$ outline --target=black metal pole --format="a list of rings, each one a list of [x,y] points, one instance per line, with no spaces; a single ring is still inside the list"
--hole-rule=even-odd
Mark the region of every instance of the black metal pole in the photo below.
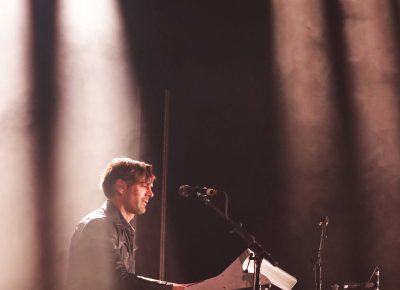
[[[320,238],[319,247],[316,255],[314,268],[315,276],[315,289],[318,290],[322,290],[322,255],[321,255],[324,244],[324,242],[327,236],[326,234],[327,226],[329,222],[329,217],[327,216],[322,218],[318,225],[321,226],[321,234]]]
[[[214,210],[226,223],[230,228],[230,233],[235,233],[244,240],[247,244],[248,248],[254,252],[254,258],[255,265],[253,286],[253,290],[260,290],[260,272],[262,260],[265,259],[269,261],[272,265],[277,266],[278,262],[256,241],[255,237],[243,229],[241,223],[233,221],[223,212],[217,207],[213,204],[207,196],[200,193],[196,193],[195,196],[203,202],[207,206]]]
[[[169,123],[169,114],[170,98],[170,94],[169,90],[165,90],[164,101],[164,123],[163,146],[163,155],[162,178],[161,203],[161,209],[160,242],[160,254],[159,277],[160,281],[165,279],[165,265],[166,231],[166,223],[167,201],[167,185],[168,167],[168,163]]]
[[[256,256],[254,257],[255,267],[254,271],[253,286],[253,290],[261,290],[260,279],[260,272],[262,260],[263,259]]]

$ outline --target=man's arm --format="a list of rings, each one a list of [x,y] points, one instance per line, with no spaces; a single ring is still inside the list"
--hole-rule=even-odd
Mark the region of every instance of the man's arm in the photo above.
[[[75,232],[71,246],[71,259],[70,272],[76,273],[73,276],[74,284],[83,286],[82,287],[76,286],[71,289],[81,289],[93,287],[97,287],[97,289],[109,289],[107,285],[114,285],[116,289],[121,290],[132,289],[155,290],[180,290],[185,289],[185,284],[175,284],[139,276],[128,272],[123,262],[121,254],[118,245],[118,235],[112,225],[108,224],[107,219],[95,219],[86,224],[80,224]]]
[[[119,290],[130,290],[134,289],[153,290],[171,289],[178,290],[184,289],[181,285],[169,283],[138,276],[128,272],[123,262],[120,251],[118,247],[118,236],[112,225],[105,219],[97,219],[89,221],[87,224],[80,224],[77,229],[71,242],[69,271],[70,289],[109,289],[114,287]]]

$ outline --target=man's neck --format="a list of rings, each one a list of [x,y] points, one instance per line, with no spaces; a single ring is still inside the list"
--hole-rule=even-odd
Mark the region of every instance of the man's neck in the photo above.
[[[127,211],[126,210],[122,203],[117,200],[113,199],[110,199],[110,201],[118,210],[125,220],[129,223],[132,221],[136,214],[130,213]]]
[[[124,207],[121,207],[117,209],[119,210],[121,214],[128,223],[130,223],[133,219],[135,216],[135,214],[129,213],[126,211]]]

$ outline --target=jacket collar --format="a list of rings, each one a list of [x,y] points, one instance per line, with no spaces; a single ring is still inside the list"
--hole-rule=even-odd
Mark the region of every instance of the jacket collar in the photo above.
[[[132,229],[133,231],[134,229],[133,225],[134,223],[134,219],[133,219],[128,223],[117,208],[114,205],[110,200],[107,200],[103,203],[102,208],[107,216],[111,218],[112,222],[117,226],[127,227]]]

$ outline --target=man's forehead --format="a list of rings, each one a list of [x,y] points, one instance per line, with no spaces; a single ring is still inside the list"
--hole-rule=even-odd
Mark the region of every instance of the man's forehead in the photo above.
[[[154,178],[150,178],[145,176],[142,176],[137,179],[137,183],[144,184],[153,185]]]

